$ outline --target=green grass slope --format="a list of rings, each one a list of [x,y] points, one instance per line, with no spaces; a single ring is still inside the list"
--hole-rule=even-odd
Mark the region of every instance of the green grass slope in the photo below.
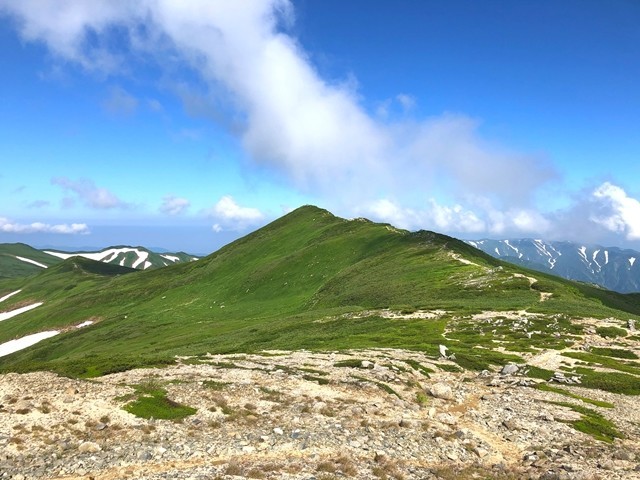
[[[19,257],[35,261],[43,265],[50,266],[58,264],[61,260],[29,246],[21,243],[13,243],[11,244],[0,244],[0,279],[22,277],[40,273],[44,268],[17,258]]]
[[[0,296],[22,287],[22,292],[0,305],[0,312],[28,302],[45,302],[41,307],[0,323],[0,343],[32,332],[73,325],[92,318],[94,325],[65,333],[0,359],[0,371],[25,371],[44,368],[75,375],[95,375],[139,366],[173,362],[173,355],[258,351],[264,349],[339,349],[373,347],[392,347],[418,349],[435,354],[448,324],[458,317],[485,310],[527,310],[547,315],[614,316],[636,317],[640,312],[638,298],[595,289],[501,262],[456,239],[431,232],[409,232],[361,219],[347,221],[316,207],[304,206],[201,260],[159,269],[122,275],[123,271],[92,271],[88,264],[76,269],[70,259],[40,275],[17,282],[0,282]],[[441,309],[449,313],[438,319],[393,320],[381,317],[378,310],[387,308],[402,310]],[[505,361],[509,355],[494,353],[486,357],[493,362]],[[554,294],[546,302],[540,302],[540,291]],[[535,276],[539,281],[532,286],[526,276]]]

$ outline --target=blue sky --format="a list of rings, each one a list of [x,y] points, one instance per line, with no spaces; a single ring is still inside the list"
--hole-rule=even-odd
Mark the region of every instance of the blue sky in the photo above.
[[[363,216],[413,230],[424,228],[464,238],[537,237],[640,248],[640,5],[637,1],[543,0],[535,2],[488,1],[365,1],[309,0],[215,1],[0,1],[0,62],[7,67],[0,72],[0,242],[23,242],[38,246],[89,247],[130,244],[207,253],[302,204],[315,204],[347,218]]]

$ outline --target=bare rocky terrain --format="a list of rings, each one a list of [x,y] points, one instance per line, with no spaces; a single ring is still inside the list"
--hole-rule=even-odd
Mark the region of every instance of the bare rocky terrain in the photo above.
[[[261,355],[212,355],[196,358],[180,358],[175,366],[159,369],[139,369],[88,380],[71,379],[44,372],[0,375],[0,479],[116,479],[125,478],[168,479],[253,478],[326,480],[336,478],[391,479],[514,478],[573,479],[640,479],[640,411],[637,397],[620,395],[555,382],[554,386],[583,397],[612,403],[615,408],[603,408],[554,392],[535,389],[533,381],[519,375],[523,367],[512,365],[498,372],[457,372],[452,362],[402,350],[378,349],[335,353],[293,352],[265,352]],[[197,408],[196,413],[179,420],[143,419],[122,409],[141,395],[141,389],[163,388],[171,401]],[[608,444],[573,428],[581,413],[558,402],[588,407],[614,423],[623,436]],[[553,363],[554,351],[538,358],[547,366]]]

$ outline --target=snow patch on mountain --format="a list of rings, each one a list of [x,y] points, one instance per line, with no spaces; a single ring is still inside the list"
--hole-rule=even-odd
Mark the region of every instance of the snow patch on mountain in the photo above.
[[[585,262],[589,264],[590,263],[587,258],[586,253],[586,246],[583,246],[579,247],[578,251],[583,258]]]
[[[128,251],[133,251],[138,254],[138,259],[132,264],[132,268],[139,268],[137,267],[148,259],[149,253],[147,252],[140,251],[136,249],[132,249]]]
[[[47,265],[45,265],[41,263],[34,260],[19,256],[15,256],[15,258],[21,261],[35,265],[42,268],[48,268]]]
[[[131,252],[136,253],[138,256],[132,267],[135,268],[141,263],[145,261],[148,257],[149,253],[135,248],[126,247],[122,248],[112,248],[98,252],[87,252],[71,253],[52,251],[47,250],[45,253],[64,259],[78,256],[89,259],[109,263],[117,258],[117,256]]]
[[[509,243],[509,240],[505,240],[504,243],[510,248],[516,252],[517,255],[518,253],[518,258],[522,258],[523,254],[519,252],[518,248],[515,247]]]
[[[37,303],[31,304],[17,309],[6,312],[0,313],[0,322],[14,317],[18,315],[26,312],[36,308],[42,305],[42,301]]]
[[[0,357],[8,355],[31,346],[45,339],[50,338],[60,333],[60,332],[56,330],[45,331],[29,335],[0,344]]]
[[[15,295],[21,292],[22,291],[21,289],[16,291],[15,291],[8,294],[0,298],[0,302],[2,302]]]
[[[598,254],[601,250],[600,249],[596,249],[593,253],[592,258],[593,262],[597,265],[598,269],[601,269],[601,265],[598,263],[597,258],[596,258]]]

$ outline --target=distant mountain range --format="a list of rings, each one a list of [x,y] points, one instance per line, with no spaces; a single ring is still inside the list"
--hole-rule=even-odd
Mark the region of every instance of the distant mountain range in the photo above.
[[[592,283],[607,289],[623,293],[640,292],[640,252],[634,250],[583,244],[565,241],[546,241],[538,239],[523,239],[495,240],[485,239],[483,240],[467,241],[467,243],[497,258],[543,272],[549,272],[568,279]]]
[[[115,246],[96,251],[83,251],[69,252],[52,249],[39,250],[28,245],[20,243],[0,244],[0,278],[13,278],[32,274],[55,265],[70,257],[82,257],[110,264],[142,270],[158,268],[174,264],[193,261],[199,258],[183,252],[173,253],[158,253],[143,247]]]

